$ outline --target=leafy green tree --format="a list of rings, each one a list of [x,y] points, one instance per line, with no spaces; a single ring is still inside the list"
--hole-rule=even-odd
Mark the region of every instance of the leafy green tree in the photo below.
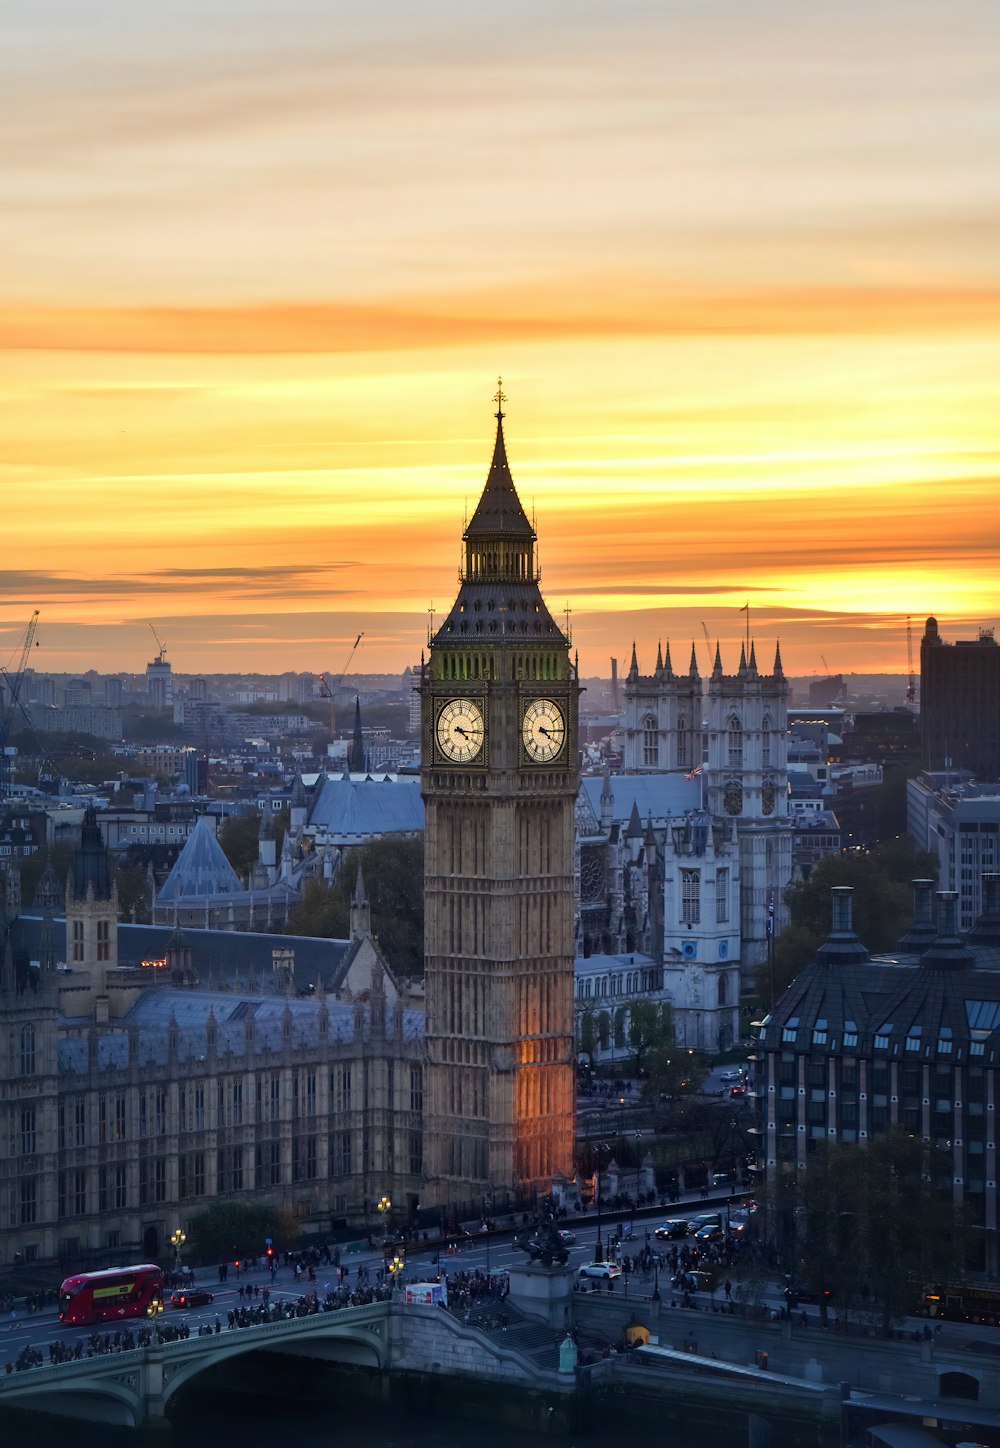
[[[244,1256],[257,1258],[265,1252],[266,1240],[270,1238],[276,1251],[294,1248],[300,1236],[300,1227],[294,1216],[283,1209],[262,1204],[231,1202],[216,1202],[189,1223],[190,1253],[201,1264],[228,1261]]]
[[[804,1172],[779,1178],[768,1191],[769,1232],[790,1249],[799,1285],[820,1291],[828,1289],[837,1312],[871,1313],[887,1335],[894,1323],[912,1311],[926,1287],[960,1277],[969,1238],[969,1220],[952,1202],[948,1154],[897,1126],[861,1144],[820,1142]]]
[[[580,1031],[579,1048],[582,1053],[586,1053],[592,1060],[596,1045],[596,1033],[594,1015],[592,1009],[586,1009],[583,1014],[580,1023]]]
[[[223,822],[218,834],[219,843],[237,874],[244,880],[259,859],[259,842],[260,816],[255,809],[241,814],[228,816]],[[289,812],[287,807],[274,815],[276,858],[280,858],[283,838],[289,824]]]
[[[320,881],[311,882],[290,914],[287,930],[293,934],[346,938],[349,929],[350,907],[360,864],[371,909],[372,929],[389,964],[402,975],[419,978],[423,973],[424,886],[423,875],[423,839],[387,836],[350,851],[344,858],[336,883],[331,891]]]
[[[126,865],[118,868],[115,873],[119,902],[119,919],[129,922],[134,919],[135,923],[148,924],[151,920],[151,894],[149,878],[146,869],[140,865]]]
[[[919,850],[909,836],[901,836],[866,852],[857,851],[823,858],[807,880],[790,886],[784,895],[791,920],[775,941],[774,996],[777,1000],[802,968],[811,961],[830,929],[831,891],[834,886],[850,886],[853,890],[853,926],[860,939],[873,953],[891,950],[912,917],[912,879],[936,877],[937,865],[934,856]]]

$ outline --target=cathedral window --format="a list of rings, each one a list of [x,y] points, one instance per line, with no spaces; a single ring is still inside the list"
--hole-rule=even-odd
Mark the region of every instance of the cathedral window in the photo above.
[[[73,1104],[74,1113],[73,1134],[73,1145],[78,1147],[86,1145],[86,1103],[84,1098],[77,1098]]]
[[[84,924],[82,920],[74,920],[72,932],[72,953],[74,962],[82,962],[84,959]]]
[[[97,923],[97,961],[107,961],[110,957],[110,921],[100,919]]]
[[[656,719],[651,716],[646,716],[643,721],[642,729],[643,737],[643,766],[648,767],[657,767],[659,763],[659,745],[657,723]]]
[[[32,1076],[35,1072],[36,1067],[35,1044],[35,1029],[33,1025],[27,1024],[21,1027],[20,1036],[20,1076]]]
[[[678,767],[687,767],[689,763],[689,747],[688,724],[686,717],[682,716],[678,719],[676,741],[676,762]]]
[[[36,1151],[36,1111],[33,1105],[21,1106],[20,1115],[20,1152],[22,1156],[33,1156]]]
[[[771,764],[771,736],[772,724],[769,716],[765,716],[762,722],[762,766],[767,769]]]
[[[37,1189],[35,1177],[22,1177],[20,1184],[20,1226],[32,1225],[36,1222],[37,1208]]]
[[[724,868],[718,868],[716,876],[716,922],[721,924],[728,922],[729,908],[729,870]]]
[[[166,1131],[166,1113],[167,1101],[165,1088],[156,1090],[154,1103],[155,1131],[156,1135],[164,1135]]]
[[[410,1066],[410,1110],[417,1113],[422,1112],[423,1108],[423,1089],[422,1068],[418,1066]]]
[[[743,760],[743,732],[739,719],[733,715],[728,722],[727,760],[729,769],[742,768]]]
[[[117,1211],[126,1209],[128,1204],[127,1171],[126,1164],[120,1163],[114,1167],[115,1176],[114,1187],[114,1207]]]
[[[696,925],[700,923],[700,875],[698,870],[681,870],[681,922],[685,924]]]
[[[728,1005],[728,977],[724,974],[718,977],[717,984],[717,1003],[720,1007]]]
[[[423,1170],[422,1135],[420,1131],[413,1131],[409,1133],[408,1140],[409,1170],[411,1175],[418,1176],[422,1174]]]

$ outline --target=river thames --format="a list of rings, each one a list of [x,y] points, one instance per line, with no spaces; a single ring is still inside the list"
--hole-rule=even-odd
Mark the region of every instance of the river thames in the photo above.
[[[244,1397],[228,1392],[218,1399],[204,1392],[188,1397],[172,1415],[172,1431],[136,1434],[130,1430],[42,1415],[15,1414],[0,1416],[0,1440],[5,1448],[116,1448],[148,1448],[151,1437],[165,1448],[312,1448],[335,1448],[339,1444],[369,1448],[524,1448],[549,1442],[569,1448],[608,1441],[607,1430],[560,1436],[534,1435],[488,1421],[409,1415],[381,1403],[301,1404],[284,1398]],[[725,1436],[713,1428],[700,1431],[694,1425],[689,1432],[670,1429],[670,1448],[746,1448],[746,1430]],[[632,1423],[622,1426],[628,1436],[649,1436]]]

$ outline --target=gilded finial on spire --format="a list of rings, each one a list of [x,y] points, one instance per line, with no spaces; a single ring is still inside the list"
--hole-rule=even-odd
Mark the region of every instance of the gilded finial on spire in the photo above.
[[[502,388],[502,377],[498,377],[498,387],[493,399],[497,404],[497,411],[495,415],[498,421],[502,421],[504,417],[503,404],[507,401],[507,397]]]

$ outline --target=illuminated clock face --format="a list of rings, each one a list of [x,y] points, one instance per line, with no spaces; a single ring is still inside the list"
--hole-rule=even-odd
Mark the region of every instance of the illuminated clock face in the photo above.
[[[485,729],[483,711],[477,703],[468,699],[455,699],[445,703],[438,714],[436,726],[436,739],[439,750],[446,759],[456,763],[469,763],[479,756],[483,748]]]
[[[535,762],[544,763],[556,759],[565,745],[566,727],[564,715],[557,704],[547,699],[537,699],[527,705],[522,722],[522,740],[527,757]]]

